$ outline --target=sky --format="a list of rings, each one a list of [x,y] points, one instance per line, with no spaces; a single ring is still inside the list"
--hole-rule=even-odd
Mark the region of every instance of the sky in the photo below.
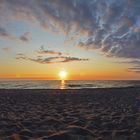
[[[0,0],[0,79],[46,79],[50,80],[59,79],[58,75],[59,71],[64,70],[68,73],[67,79],[72,80],[118,80],[120,79],[125,80],[132,79],[140,80],[140,0]]]

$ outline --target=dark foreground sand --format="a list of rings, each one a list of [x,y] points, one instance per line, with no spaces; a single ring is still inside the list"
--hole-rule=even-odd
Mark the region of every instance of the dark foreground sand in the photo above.
[[[93,89],[71,90],[0,90],[0,139],[5,140],[35,139],[38,140],[44,139],[49,140],[140,140],[140,88],[124,88],[120,89]]]

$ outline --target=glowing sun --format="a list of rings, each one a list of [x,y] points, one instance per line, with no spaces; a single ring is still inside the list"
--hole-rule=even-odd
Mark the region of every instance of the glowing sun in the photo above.
[[[65,70],[61,70],[59,73],[59,76],[61,80],[63,80],[67,78],[67,72]]]

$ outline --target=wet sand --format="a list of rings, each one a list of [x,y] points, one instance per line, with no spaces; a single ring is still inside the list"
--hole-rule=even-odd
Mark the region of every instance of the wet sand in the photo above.
[[[61,90],[0,90],[0,140],[24,140],[28,139],[45,140],[140,140],[140,88],[122,88],[114,89],[101,89]]]

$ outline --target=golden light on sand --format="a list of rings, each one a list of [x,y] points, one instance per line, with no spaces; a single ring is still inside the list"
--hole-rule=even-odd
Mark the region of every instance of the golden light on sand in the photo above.
[[[59,73],[59,76],[61,80],[65,80],[67,77],[67,72],[65,70],[61,70]]]

